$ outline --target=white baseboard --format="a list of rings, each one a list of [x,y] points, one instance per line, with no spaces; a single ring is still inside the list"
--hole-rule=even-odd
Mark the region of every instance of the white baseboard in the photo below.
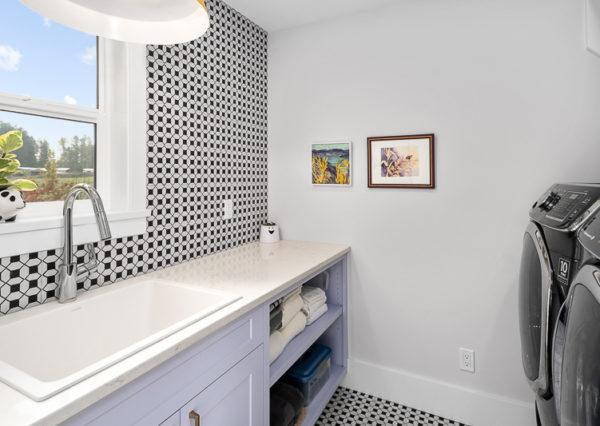
[[[342,386],[373,395],[440,416],[465,423],[472,426],[535,426],[535,415],[533,403],[529,403],[471,389],[398,370],[377,365],[362,361],[350,359],[348,373],[342,384]]]

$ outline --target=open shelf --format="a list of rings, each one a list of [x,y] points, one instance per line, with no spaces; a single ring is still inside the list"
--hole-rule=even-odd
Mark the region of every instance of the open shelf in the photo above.
[[[314,425],[337,388],[340,384],[346,372],[344,367],[333,364],[331,366],[330,377],[323,387],[318,393],[307,408],[307,414],[305,419],[301,425]]]
[[[288,344],[280,355],[270,366],[270,386],[272,386],[298,359],[342,314],[344,307],[337,305],[328,305],[328,311],[316,321],[312,324],[308,326]],[[324,389],[328,386],[332,379],[329,380]],[[333,376],[333,366],[332,364],[332,378]]]
[[[347,360],[348,356],[347,341],[347,321],[346,317],[347,297],[347,260],[344,258],[326,266],[301,283],[306,285],[324,288],[326,292],[328,308],[327,312],[290,341],[278,358],[269,366],[269,370],[265,372],[265,379],[271,388],[310,347],[317,342],[332,349],[330,371],[328,380],[314,397],[311,403],[306,408],[306,417],[301,426],[314,426],[321,413],[342,381],[347,371]],[[267,411],[269,406],[269,390],[267,389],[266,401]],[[284,292],[277,297],[284,297]]]

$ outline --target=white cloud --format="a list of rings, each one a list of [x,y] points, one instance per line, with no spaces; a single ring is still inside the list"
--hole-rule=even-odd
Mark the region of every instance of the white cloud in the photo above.
[[[92,65],[95,64],[96,60],[96,46],[91,46],[87,48],[81,53],[80,54],[80,58],[83,63],[88,65]]]
[[[48,27],[50,27],[52,22],[49,18],[45,17],[43,19],[43,26]]]
[[[64,98],[64,102],[71,105],[75,105],[77,104],[77,100],[74,98],[68,95],[65,95]]]
[[[9,71],[14,71],[18,70],[18,66],[23,55],[17,50],[8,45],[0,45],[0,68]]]

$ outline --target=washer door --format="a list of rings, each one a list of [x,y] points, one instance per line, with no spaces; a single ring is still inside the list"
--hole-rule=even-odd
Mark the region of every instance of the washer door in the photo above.
[[[552,271],[549,254],[541,232],[534,223],[530,223],[524,235],[520,274],[519,293],[519,306],[522,361],[525,374],[533,390],[541,396],[545,396],[549,393],[551,382],[550,378],[549,345],[549,315],[552,298]]]
[[[562,364],[560,400],[560,412],[561,426],[596,426],[600,424],[600,297],[600,269],[587,264],[580,272],[570,290],[567,301],[568,306]]]

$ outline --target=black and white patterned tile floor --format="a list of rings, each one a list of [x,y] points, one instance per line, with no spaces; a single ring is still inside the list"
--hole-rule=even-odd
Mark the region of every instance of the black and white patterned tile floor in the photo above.
[[[436,426],[467,426],[461,423],[424,412],[347,388],[339,387],[317,421],[316,426]]]

